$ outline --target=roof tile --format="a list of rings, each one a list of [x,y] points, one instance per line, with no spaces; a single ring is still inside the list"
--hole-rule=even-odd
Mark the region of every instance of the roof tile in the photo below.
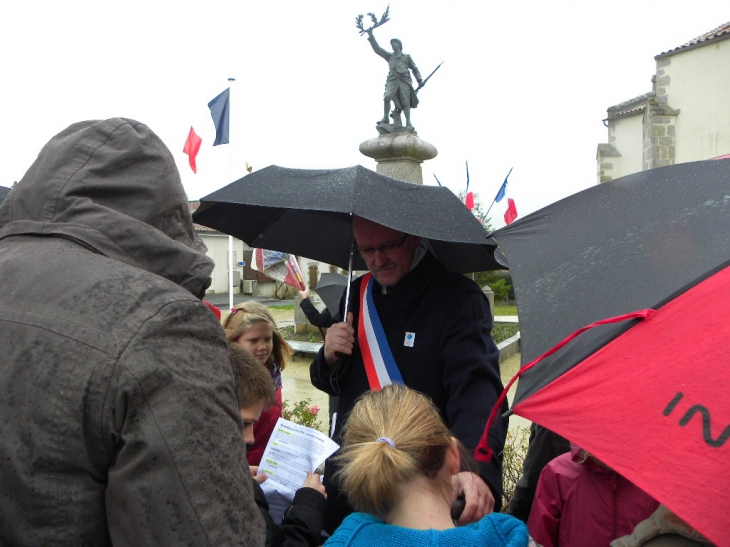
[[[703,45],[707,42],[726,37],[730,37],[730,22],[728,22],[700,36],[693,39],[682,45],[659,54],[655,58],[677,53],[684,50]]]

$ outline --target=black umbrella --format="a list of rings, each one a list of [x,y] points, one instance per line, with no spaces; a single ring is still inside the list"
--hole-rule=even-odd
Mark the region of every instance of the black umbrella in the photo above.
[[[318,295],[333,316],[337,315],[341,299],[348,282],[348,278],[341,274],[327,272],[321,275],[314,290]]]
[[[446,188],[409,183],[387,177],[360,166],[328,170],[305,170],[270,166],[245,177],[201,199],[200,206],[192,216],[195,222],[239,238],[252,247],[272,249],[306,257],[348,269],[352,239],[351,215],[357,215],[393,229],[429,239],[436,255],[448,270],[461,273],[505,268],[494,257],[495,244],[490,240],[482,226],[451,191]],[[354,256],[353,269],[367,269],[360,256]]]
[[[11,190],[10,188],[0,186],[0,203],[2,203],[5,198]]]
[[[575,442],[626,477],[718,544],[730,537],[730,522],[727,518],[728,466],[730,459],[730,372],[728,368],[730,325],[730,159],[688,163],[641,172],[587,189],[526,217],[492,234],[507,257],[519,311],[523,366],[512,410]],[[476,459],[490,459],[484,436]],[[535,360],[565,340],[566,344],[540,361]],[[600,325],[578,334],[578,330],[595,323]]]

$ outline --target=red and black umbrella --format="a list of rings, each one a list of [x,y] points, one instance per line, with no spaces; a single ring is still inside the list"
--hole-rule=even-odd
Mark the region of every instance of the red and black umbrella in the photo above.
[[[730,287],[730,159],[682,164],[638,173],[588,189],[545,208],[492,234],[507,258],[519,311],[523,365],[512,411],[562,435],[593,454],[660,501],[718,545],[730,545]],[[476,459],[491,457],[481,446]]]

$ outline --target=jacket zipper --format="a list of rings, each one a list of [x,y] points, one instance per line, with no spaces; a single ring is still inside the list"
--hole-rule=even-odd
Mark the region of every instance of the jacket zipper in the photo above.
[[[618,487],[616,474],[614,473],[611,479],[611,483],[613,492],[613,537],[616,538],[618,537]]]

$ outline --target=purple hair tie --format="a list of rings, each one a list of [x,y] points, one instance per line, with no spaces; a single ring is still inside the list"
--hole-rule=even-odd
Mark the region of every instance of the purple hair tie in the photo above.
[[[391,448],[396,449],[395,443],[389,438],[385,437],[381,437],[376,440],[376,443],[384,443],[388,444]]]

